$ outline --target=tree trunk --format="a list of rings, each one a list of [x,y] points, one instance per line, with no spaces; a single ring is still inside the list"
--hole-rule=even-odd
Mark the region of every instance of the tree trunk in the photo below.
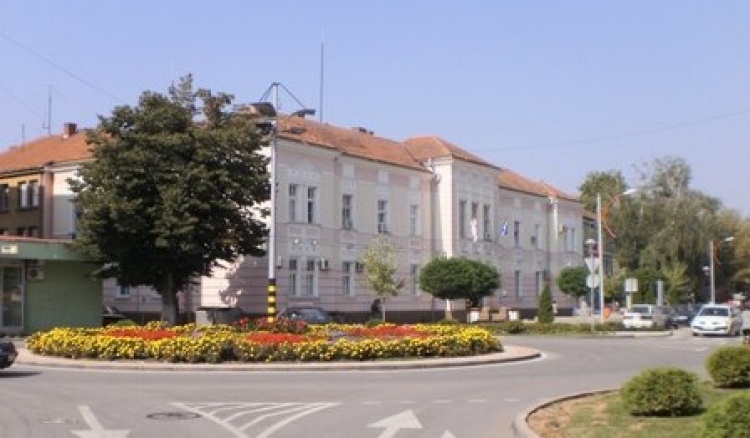
[[[160,289],[162,301],[161,317],[161,321],[173,326],[179,325],[179,304],[177,298],[177,293],[172,276],[169,274],[164,274],[164,275]]]
[[[451,301],[446,299],[445,302],[446,306],[445,311],[445,319],[448,320],[453,320],[453,318],[451,306]]]

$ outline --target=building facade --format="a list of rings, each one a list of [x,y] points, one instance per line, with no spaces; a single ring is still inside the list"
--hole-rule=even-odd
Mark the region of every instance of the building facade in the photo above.
[[[534,310],[544,284],[549,284],[560,308],[577,305],[558,292],[554,279],[561,268],[582,264],[583,208],[575,197],[490,163],[460,147],[433,136],[413,138],[400,142],[383,138],[364,128],[347,129],[298,117],[279,116],[275,141],[276,203],[268,220],[275,220],[275,259],[246,257],[225,265],[180,294],[181,308],[189,313],[203,306],[238,306],[256,315],[266,312],[269,263],[274,263],[279,308],[307,303],[342,312],[359,319],[368,315],[373,297],[364,281],[362,256],[375,237],[389,240],[400,248],[399,275],[407,281],[404,290],[386,303],[390,318],[407,321],[426,321],[441,318],[446,304],[421,291],[418,282],[420,270],[434,255],[473,257],[495,266],[501,274],[501,287],[485,301],[487,306]],[[76,211],[67,179],[75,178],[78,167],[91,157],[83,135],[68,123],[63,135],[39,140],[0,155],[0,187],[7,186],[10,193],[6,205],[15,205],[13,190],[22,193],[21,184],[38,181],[34,190],[27,186],[24,193],[39,193],[39,204],[32,218],[0,213],[0,228],[13,235],[21,228],[36,227],[39,236],[60,239],[76,238]],[[159,314],[161,298],[149,287],[125,287],[110,279],[102,284],[104,302],[144,320]],[[463,303],[453,303],[453,309],[463,310]]]

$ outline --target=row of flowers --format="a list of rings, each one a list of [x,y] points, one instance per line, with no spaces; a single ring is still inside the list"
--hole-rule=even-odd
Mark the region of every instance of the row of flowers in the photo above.
[[[80,328],[56,328],[49,331],[36,333],[27,339],[27,348],[35,354],[72,358],[84,358],[106,360],[151,360],[196,363],[216,363],[230,361],[251,362],[298,361],[362,361],[398,358],[468,356],[503,351],[499,340],[487,330],[478,327],[429,325],[399,326],[388,324],[371,327],[348,325],[308,326],[303,334],[269,331],[247,331],[223,325],[203,327],[192,325],[166,327],[156,324],[150,324],[142,327]]]

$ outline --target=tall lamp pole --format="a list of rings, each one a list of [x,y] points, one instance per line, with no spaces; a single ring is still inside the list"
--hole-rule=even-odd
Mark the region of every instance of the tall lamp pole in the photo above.
[[[716,293],[715,292],[715,253],[714,240],[710,240],[708,248],[709,264],[710,288],[710,304],[715,304]],[[719,241],[718,240],[719,244],[726,242],[730,242],[734,240],[734,236],[729,236]]]
[[[604,310],[605,273],[603,260],[604,246],[602,228],[602,216],[601,195],[597,193],[596,203],[597,213],[597,231],[598,251],[599,267],[598,265],[599,273],[599,293],[600,315],[600,321],[603,325],[605,321]]]

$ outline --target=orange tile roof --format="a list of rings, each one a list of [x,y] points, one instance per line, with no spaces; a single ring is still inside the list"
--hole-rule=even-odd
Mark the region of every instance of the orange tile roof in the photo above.
[[[554,187],[543,181],[533,181],[509,169],[503,168],[498,176],[498,182],[501,187],[531,194],[565,199],[575,201],[579,200],[574,196],[566,193]]]
[[[46,164],[72,162],[86,160],[91,158],[90,148],[86,141],[86,132],[78,132],[68,137],[61,135],[54,135],[37,139],[19,146],[15,146],[0,154],[0,172],[8,172],[30,170],[42,167]]]
[[[347,155],[395,165],[417,170],[428,171],[425,167],[419,163],[401,143],[374,135],[371,131],[356,128],[347,129],[298,117],[283,116],[279,117],[279,137],[291,139],[320,147],[332,149]]]
[[[407,139],[404,143],[407,149],[419,160],[423,161],[431,158],[450,157],[498,169],[498,167],[471,153],[459,147],[436,136],[420,136]]]

